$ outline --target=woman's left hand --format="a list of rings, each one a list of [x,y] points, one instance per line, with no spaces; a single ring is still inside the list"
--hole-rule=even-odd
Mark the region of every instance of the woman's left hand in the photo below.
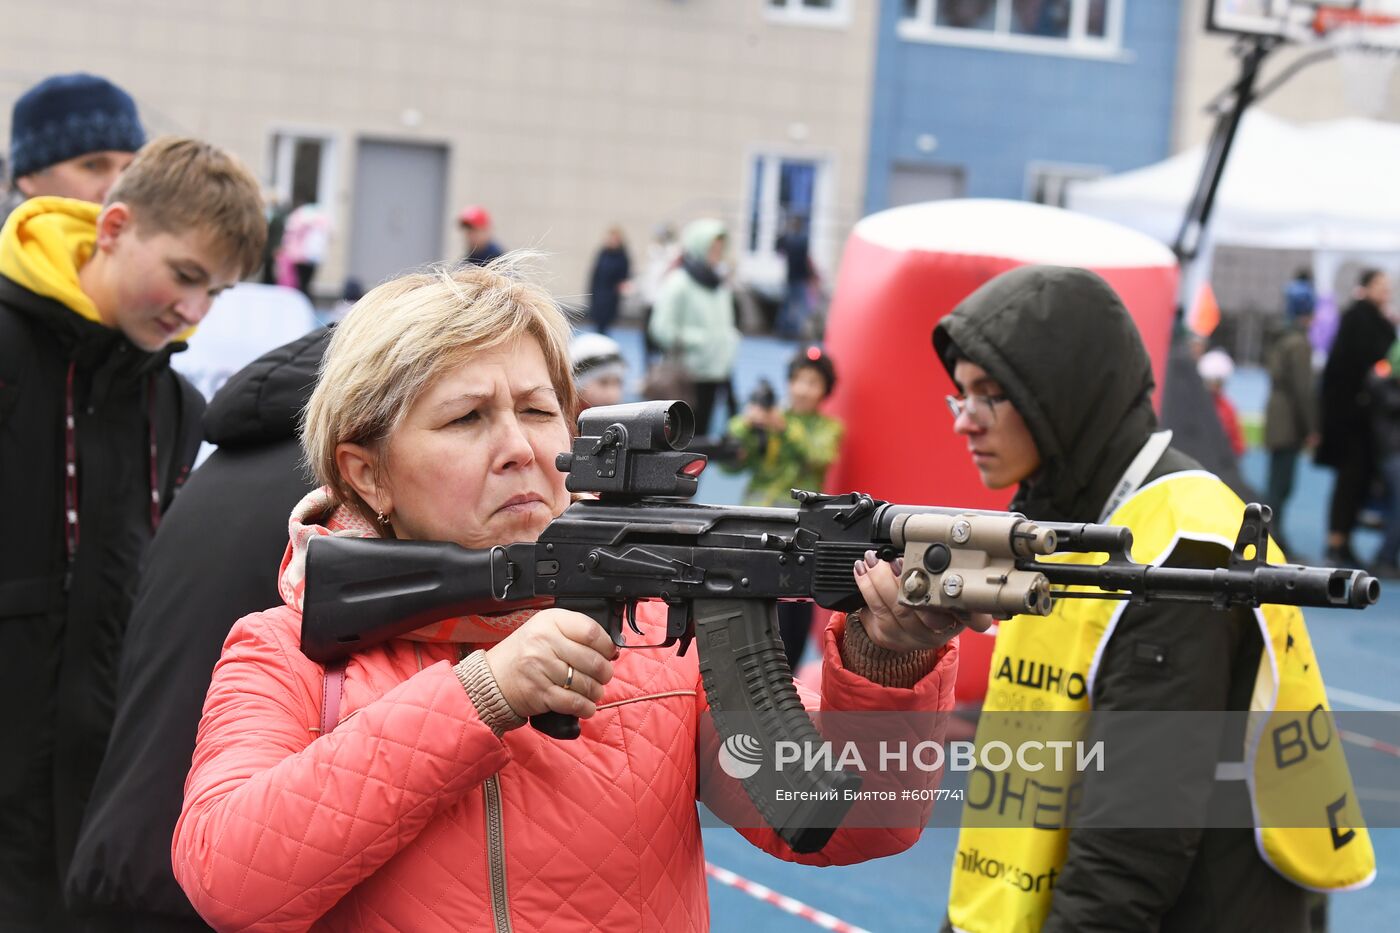
[[[858,587],[867,605],[860,615],[861,622],[870,640],[885,649],[903,652],[939,648],[965,629],[985,632],[995,620],[989,615],[974,612],[965,616],[935,609],[918,609],[899,604],[899,573],[902,568],[902,557],[894,565],[877,559],[874,550],[868,550],[863,561],[855,561],[854,573]]]

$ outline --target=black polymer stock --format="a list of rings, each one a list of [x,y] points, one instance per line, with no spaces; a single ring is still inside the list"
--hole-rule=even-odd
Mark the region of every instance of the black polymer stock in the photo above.
[[[760,750],[763,766],[742,784],[762,817],[797,852],[820,851],[848,810],[861,778],[838,768],[777,769],[773,759],[779,741],[810,749],[823,742],[796,692],[774,621],[777,600],[810,600],[828,609],[850,611],[864,607],[851,568],[869,549],[885,560],[904,557],[900,603],[964,612],[1048,614],[1056,597],[1207,603],[1222,608],[1266,603],[1363,608],[1379,598],[1378,581],[1361,571],[1269,564],[1264,560],[1269,518],[1267,506],[1247,505],[1238,539],[1225,566],[1218,569],[1181,569],[1133,563],[1130,530],[1120,526],[1035,522],[1013,513],[892,504],[858,493],[831,496],[796,489],[797,510],[690,504],[706,459],[684,448],[693,435],[693,415],[682,402],[651,402],[589,409],[579,417],[579,437],[556,461],[571,491],[598,495],[572,504],[535,541],[470,551],[451,543],[320,537],[309,543],[301,650],[312,659],[325,664],[445,618],[551,605],[586,613],[620,646],[657,648],[697,643],[699,668],[719,738]],[[642,635],[632,618],[637,601],[659,599],[668,607],[666,637],[659,645],[627,644],[623,625]],[[577,718],[549,712],[530,719],[534,727],[558,739],[579,735]],[[1105,564],[1068,566],[1036,559],[1058,551],[1105,553]],[[1052,585],[1096,588],[1092,591],[1055,589]]]

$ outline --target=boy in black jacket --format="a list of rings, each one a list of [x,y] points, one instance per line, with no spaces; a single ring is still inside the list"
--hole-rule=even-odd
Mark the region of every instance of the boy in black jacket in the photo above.
[[[265,231],[258,183],[239,162],[219,149],[193,139],[165,138],[148,144],[110,192],[105,206],[59,197],[35,197],[14,210],[0,233],[0,473],[8,496],[6,531],[0,542],[0,706],[11,711],[0,730],[0,930],[63,930],[71,927],[60,893],[87,798],[110,730],[116,665],[140,556],[199,449],[202,397],[169,368],[169,358],[208,311],[215,295],[257,266]]]

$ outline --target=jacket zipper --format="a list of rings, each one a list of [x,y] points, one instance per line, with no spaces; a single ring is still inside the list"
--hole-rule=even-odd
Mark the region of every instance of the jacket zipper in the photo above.
[[[483,784],[486,813],[488,852],[494,925],[496,933],[512,933],[506,877],[503,826],[498,775],[491,775]]]

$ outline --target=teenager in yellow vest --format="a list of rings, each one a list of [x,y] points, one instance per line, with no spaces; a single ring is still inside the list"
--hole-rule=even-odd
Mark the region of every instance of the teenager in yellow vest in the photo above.
[[[1200,606],[1061,599],[1050,617],[1016,617],[1000,626],[977,743],[1079,738],[1087,750],[1104,739],[1108,767],[1046,771],[1031,760],[1000,772],[971,772],[949,901],[948,927],[973,933],[1024,931],[1307,931],[1308,892],[1363,887],[1374,875],[1374,859],[1301,613],[1293,607],[1222,611]],[[1170,434],[1157,431],[1150,362],[1134,323],[1107,282],[1085,270],[1040,266],[1011,270],[984,285],[934,328],[933,345],[956,385],[955,424],[985,485],[1017,488],[1011,507],[1037,520],[1124,524],[1134,529],[1134,560],[1198,568],[1223,565],[1239,528],[1244,505],[1221,481],[1169,445]]]

